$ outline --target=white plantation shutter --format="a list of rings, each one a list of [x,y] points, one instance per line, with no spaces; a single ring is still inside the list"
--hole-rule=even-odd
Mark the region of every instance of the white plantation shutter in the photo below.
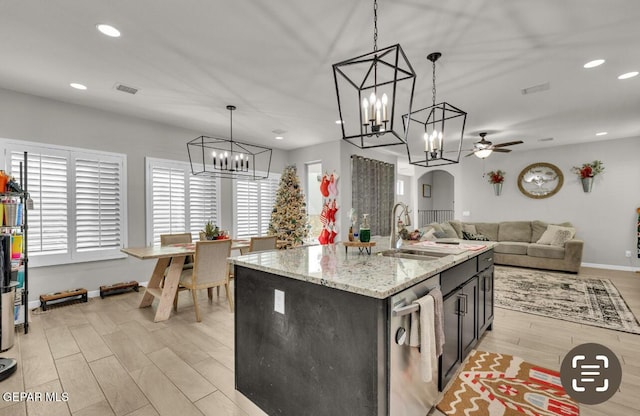
[[[218,191],[217,182],[213,177],[189,175],[189,230],[192,234],[192,238],[194,241],[198,239],[200,230],[203,230],[206,222],[211,221],[215,224],[219,224],[218,219]]]
[[[0,140],[0,148],[4,148],[7,169],[20,182],[20,163],[24,161],[24,151],[28,153],[27,189],[33,202],[33,209],[28,210],[28,246],[31,266],[43,266],[126,257],[119,250],[126,245],[127,235],[126,202],[126,155],[94,151],[76,148],[11,140]]]
[[[280,175],[270,174],[269,178],[257,181],[239,180],[234,180],[234,238],[248,238],[252,236],[259,236],[266,235],[278,188]]]
[[[185,233],[186,225],[185,200],[185,190],[184,169],[177,169],[157,167],[152,167],[152,189],[153,195],[152,199],[153,245],[160,245],[160,234]]]
[[[206,222],[211,221],[217,224],[219,203],[218,198],[219,180],[205,176],[193,176],[188,163],[151,158],[146,159],[148,176],[147,183],[147,240],[149,245],[160,246],[160,234],[170,234],[191,232],[194,241],[199,238],[199,231],[203,229]]]
[[[122,163],[120,159],[104,157],[99,158],[88,155],[83,157],[76,157],[75,162],[76,191],[75,195],[76,213],[76,246],[78,252],[117,250],[121,249],[122,214],[120,192],[120,185],[122,178]]]
[[[39,154],[35,152],[29,152],[27,162],[28,191],[34,203],[34,209],[28,211],[28,247],[30,256],[34,256],[50,254],[62,254],[69,253],[68,240],[68,164],[67,152],[48,151],[49,154]],[[20,163],[24,161],[23,151],[11,151],[11,173],[18,178],[20,170]]]
[[[244,238],[260,235],[260,217],[257,210],[259,206],[259,191],[258,182],[254,181],[240,180],[236,180],[235,185],[235,216],[234,220],[235,226],[234,238]]]

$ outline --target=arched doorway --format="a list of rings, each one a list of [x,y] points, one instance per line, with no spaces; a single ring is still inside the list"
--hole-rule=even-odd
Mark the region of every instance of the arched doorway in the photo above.
[[[424,174],[418,178],[418,183],[417,198],[418,202],[417,206],[418,212],[418,226],[421,227],[433,222],[442,222],[454,219],[454,178],[452,174],[443,170],[433,170]]]

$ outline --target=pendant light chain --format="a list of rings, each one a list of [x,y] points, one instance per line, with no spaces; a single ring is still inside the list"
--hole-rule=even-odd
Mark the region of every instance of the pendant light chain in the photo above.
[[[377,52],[378,49],[377,44],[378,35],[377,22],[377,10],[378,6],[377,4],[377,0],[374,0],[374,48],[374,52]]]
[[[229,109],[230,111],[230,141],[233,142],[233,118],[232,113],[233,115],[233,109]]]
[[[435,108],[436,102],[436,70],[435,59],[432,63],[432,83],[433,81],[432,88],[433,105]]]

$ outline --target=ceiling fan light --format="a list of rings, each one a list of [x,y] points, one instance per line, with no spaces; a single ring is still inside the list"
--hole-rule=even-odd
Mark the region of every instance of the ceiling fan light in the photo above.
[[[474,152],[474,155],[479,158],[482,159],[486,158],[492,154],[493,150],[491,149],[481,149]]]

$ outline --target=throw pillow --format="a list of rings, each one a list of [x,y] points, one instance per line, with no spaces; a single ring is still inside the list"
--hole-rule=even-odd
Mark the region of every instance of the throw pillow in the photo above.
[[[435,222],[431,223],[427,225],[431,227],[437,232],[443,232],[441,225]]]
[[[553,246],[564,247],[565,243],[568,241],[572,239],[574,233],[573,233],[569,230],[558,230],[554,235],[552,240],[550,244],[551,245]]]
[[[463,226],[463,225],[460,221],[456,220],[451,220],[447,223],[454,229],[456,233],[456,237],[459,238],[463,238],[462,232]]]
[[[437,237],[435,235],[436,231],[432,228],[431,228],[425,232],[423,232],[420,238],[420,241],[435,241]]]
[[[433,235],[437,238],[445,238],[448,236],[442,231],[435,231]]]
[[[473,224],[464,224],[463,223],[462,228],[463,233],[466,232],[470,234],[477,234],[478,232],[476,226]]]
[[[473,233],[468,232],[463,230],[463,236],[465,240],[485,241],[489,241],[489,238],[481,234]]]
[[[447,222],[443,222],[445,223],[440,224],[440,226],[445,234],[446,238],[459,238],[457,233],[453,227]]]
[[[537,242],[537,244],[564,246],[565,242],[571,239],[575,236],[575,228],[571,227],[564,227],[556,225],[550,224]],[[559,234],[556,238],[556,236],[559,232]]]

